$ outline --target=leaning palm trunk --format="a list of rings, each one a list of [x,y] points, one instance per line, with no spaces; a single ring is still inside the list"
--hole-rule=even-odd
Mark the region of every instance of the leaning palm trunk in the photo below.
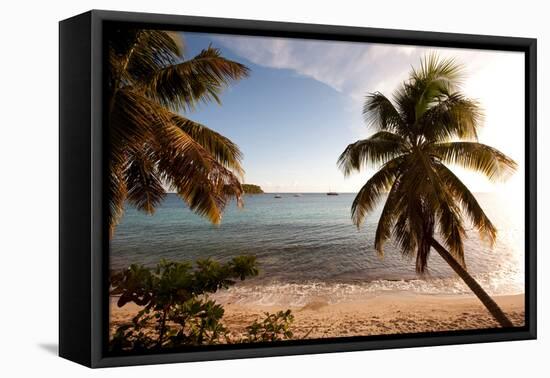
[[[442,245],[432,238],[431,245],[439,254],[463,280],[466,284],[474,293],[498,322],[503,327],[513,327],[513,324],[498,305],[485,291],[477,282],[455,259]]]

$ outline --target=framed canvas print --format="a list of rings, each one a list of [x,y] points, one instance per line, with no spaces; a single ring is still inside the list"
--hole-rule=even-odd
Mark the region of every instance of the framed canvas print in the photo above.
[[[60,356],[91,367],[98,367],[529,339],[536,338],[536,142],[536,40],[532,39],[101,11],[92,11],[60,22]]]

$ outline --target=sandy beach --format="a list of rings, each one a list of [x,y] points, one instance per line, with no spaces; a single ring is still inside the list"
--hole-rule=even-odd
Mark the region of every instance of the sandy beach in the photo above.
[[[494,328],[499,326],[476,297],[463,295],[457,296],[423,295],[400,293],[383,293],[370,296],[360,300],[330,304],[324,298],[314,299],[302,307],[290,307],[295,317],[292,329],[296,338],[317,338],[376,335]],[[225,307],[224,323],[235,337],[243,332],[245,327],[255,320],[263,317],[263,313],[286,309],[286,307],[275,307],[226,303]],[[516,326],[524,326],[524,294],[493,297]],[[129,304],[119,309],[113,301],[111,308],[111,331],[132,317],[138,310],[137,305]]]

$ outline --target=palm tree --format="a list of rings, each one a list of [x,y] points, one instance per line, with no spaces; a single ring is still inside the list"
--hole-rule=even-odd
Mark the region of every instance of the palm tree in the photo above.
[[[368,94],[362,110],[367,124],[376,131],[372,136],[349,145],[339,158],[338,164],[346,176],[370,164],[381,167],[362,187],[353,201],[351,211],[353,221],[357,228],[387,192],[387,197],[376,229],[374,247],[383,256],[383,246],[388,239],[393,238],[404,256],[415,257],[417,273],[423,274],[426,270],[432,246],[477,296],[503,328],[514,326],[505,314],[466,270],[463,241],[465,236],[464,217],[468,217],[481,236],[492,244],[496,241],[497,231],[469,189],[445,164],[453,164],[482,173],[491,180],[504,179],[516,169],[516,163],[497,149],[477,142],[477,133],[484,117],[478,103],[459,92],[463,68],[452,59],[441,59],[435,55],[429,55],[422,60],[419,70],[413,69],[408,80],[395,92],[392,101],[379,92]],[[436,241],[436,235],[443,243]]]
[[[178,34],[166,31],[116,28],[108,33],[108,47],[109,67],[107,75],[109,137],[110,141],[109,220],[111,236],[122,215],[125,201],[150,215],[165,196],[167,189],[174,190],[191,209],[214,223],[220,222],[224,207],[231,196],[235,196],[240,204],[242,190],[240,182],[243,172],[240,162],[242,157],[238,147],[227,138],[212,130],[181,115],[195,108],[198,103],[220,102],[219,95],[231,82],[247,76],[249,69],[242,64],[222,58],[219,50],[210,46],[191,59],[185,60],[183,53],[183,41]]]

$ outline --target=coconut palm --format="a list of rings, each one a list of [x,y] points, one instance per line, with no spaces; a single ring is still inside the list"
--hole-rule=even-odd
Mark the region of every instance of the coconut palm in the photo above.
[[[107,83],[109,137],[110,141],[109,222],[112,233],[123,213],[125,200],[144,212],[151,214],[166,195],[166,189],[174,190],[191,209],[214,223],[220,222],[224,207],[231,196],[235,196],[240,201],[242,190],[240,182],[242,176],[241,153],[236,145],[224,136],[182,115],[191,110],[199,103],[218,102],[221,91],[232,82],[248,75],[248,68],[241,64],[222,57],[219,50],[210,46],[191,59],[186,60],[183,54],[183,41],[178,34],[164,31],[116,28],[108,33],[108,49],[109,65]]]
[[[464,258],[465,218],[469,219],[481,236],[492,244],[496,241],[497,230],[465,184],[446,165],[456,165],[482,173],[493,181],[505,178],[515,170],[516,163],[497,149],[477,142],[477,134],[483,118],[479,103],[462,95],[460,89],[463,67],[451,59],[441,59],[434,54],[423,58],[419,69],[413,69],[408,80],[395,92],[392,101],[379,92],[368,94],[362,110],[367,124],[376,131],[372,136],[349,145],[339,158],[338,163],[346,176],[369,165],[382,166],[362,187],[352,203],[351,213],[353,222],[359,227],[367,214],[371,213],[379,201],[387,194],[375,234],[374,247],[381,256],[385,242],[392,237],[403,255],[415,258],[417,273],[426,272],[431,248],[435,249],[478,297],[501,325],[508,327],[513,325],[504,313],[467,271]]]

